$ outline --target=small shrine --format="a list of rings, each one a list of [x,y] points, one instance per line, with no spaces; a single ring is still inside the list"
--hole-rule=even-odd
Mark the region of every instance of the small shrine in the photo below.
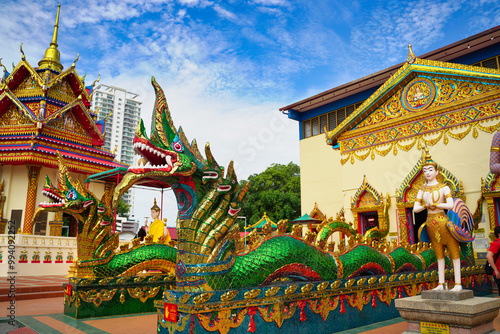
[[[261,217],[262,218],[252,225],[245,227],[246,230],[256,230],[258,234],[259,233],[263,231],[262,230],[266,224],[270,225],[271,226],[271,230],[276,230],[277,228],[277,224],[270,219],[267,215],[267,212],[264,212],[264,215]]]

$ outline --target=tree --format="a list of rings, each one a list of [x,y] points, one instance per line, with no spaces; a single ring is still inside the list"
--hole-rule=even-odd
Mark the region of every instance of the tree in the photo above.
[[[300,216],[300,167],[292,162],[287,165],[277,164],[273,164],[264,171],[259,174],[253,174],[248,178],[249,188],[244,206],[238,215],[247,217],[247,226],[256,223],[263,215],[265,211],[269,218],[277,223],[280,219],[287,219],[291,220]],[[242,180],[239,184],[243,185],[248,181]],[[245,222],[239,220],[240,225]]]
[[[131,205],[120,199],[118,203],[117,211],[117,215],[128,218],[129,213]]]

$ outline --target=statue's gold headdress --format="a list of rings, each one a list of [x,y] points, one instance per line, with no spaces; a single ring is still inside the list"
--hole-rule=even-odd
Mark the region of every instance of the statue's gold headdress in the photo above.
[[[437,163],[434,161],[433,161],[428,149],[425,145],[422,151],[422,159],[421,157],[422,163],[422,167],[427,166],[432,166],[437,170],[438,168]]]
[[[151,206],[151,210],[160,211],[161,211],[160,207],[157,205],[156,198],[154,198],[154,204],[152,208]]]

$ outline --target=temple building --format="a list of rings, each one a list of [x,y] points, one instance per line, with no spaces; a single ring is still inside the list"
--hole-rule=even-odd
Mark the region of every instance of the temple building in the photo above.
[[[476,218],[475,251],[485,252],[493,229],[499,223],[500,187],[496,176],[489,172],[490,149],[493,133],[500,128],[500,75],[499,66],[500,44],[500,26],[499,26],[417,57],[409,46],[407,59],[399,64],[291,104],[279,109],[300,124],[301,205],[304,213],[316,205],[330,218],[340,212],[362,235],[374,227],[387,234],[387,239],[410,244],[418,241],[418,229],[426,218],[426,213],[413,214],[413,207],[417,192],[425,180],[421,170],[422,149],[426,147],[441,169],[440,180],[449,186],[454,196],[463,199]]]
[[[50,215],[39,216],[36,222],[31,222],[38,203],[48,201],[42,194],[41,190],[45,182],[45,174],[52,180],[57,180],[58,163],[57,152],[61,154],[74,179],[80,179],[83,183],[89,175],[126,165],[114,159],[114,154],[103,148],[105,140],[104,121],[98,122],[96,113],[90,109],[93,85],[86,88],[83,78],[79,76],[75,68],[78,57],[66,70],[61,63],[57,42],[59,18],[58,10],[52,40],[42,60],[38,61],[38,67],[32,66],[25,57],[21,47],[21,60],[10,73],[3,65],[3,76],[0,83],[0,181],[3,185],[0,201],[0,233],[6,233],[6,221],[14,221],[16,231],[20,230],[24,235],[32,235],[75,236],[77,232],[75,218]],[[99,197],[104,191],[105,184],[90,184],[88,188]]]

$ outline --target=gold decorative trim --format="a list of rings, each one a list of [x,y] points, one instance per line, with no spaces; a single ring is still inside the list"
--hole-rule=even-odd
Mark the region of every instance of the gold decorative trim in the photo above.
[[[407,62],[395,73],[367,99],[348,117],[338,126],[333,131],[325,131],[327,143],[331,145],[335,143],[338,138],[355,119],[372,111],[377,107],[377,102],[382,100],[381,97],[388,94],[393,90],[399,86],[401,82],[407,83],[411,79],[410,75],[413,71],[413,76],[417,76],[417,71],[431,74],[444,76],[448,75],[461,76],[477,79],[479,78],[484,80],[491,79],[496,79],[500,76],[497,70],[465,65],[416,58],[414,63],[410,64]]]
[[[131,288],[127,288],[127,290],[130,296],[137,299],[138,297],[142,303],[146,302],[148,298],[154,298],[158,293],[161,287],[162,286],[151,287],[145,286],[141,287]]]
[[[98,292],[97,290],[93,289],[92,290],[86,291],[78,291],[78,296],[84,301],[88,303],[93,303],[98,308],[103,301],[108,301],[112,299],[117,290],[118,289],[107,290],[109,289],[103,289]]]

